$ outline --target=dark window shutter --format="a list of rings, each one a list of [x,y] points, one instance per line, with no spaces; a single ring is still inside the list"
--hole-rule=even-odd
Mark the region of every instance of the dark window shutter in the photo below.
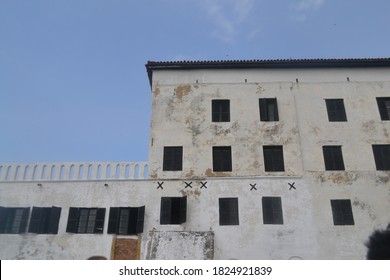
[[[274,197],[273,199],[272,197],[273,218],[274,224],[283,224],[283,216],[282,209],[281,198],[279,197]]]
[[[61,207],[58,207],[52,206],[50,210],[49,220],[48,231],[47,233],[52,234],[57,234],[58,232],[59,223],[61,212]]]
[[[160,223],[161,225],[166,224],[170,224],[171,222],[171,213],[172,201],[170,197],[162,197],[161,199],[160,218]]]
[[[331,200],[332,213],[333,217],[334,225],[354,225],[354,221],[353,217],[351,204],[350,200],[342,199],[337,199],[335,200]]]
[[[230,122],[230,100],[212,100],[212,122]]]
[[[0,233],[4,233],[5,229],[5,225],[7,210],[5,207],[0,207]]]
[[[377,170],[390,170],[390,145],[372,145],[374,156],[376,167]]]
[[[279,197],[263,197],[262,200],[263,220],[263,224],[283,224],[283,214],[282,209],[281,198]]]
[[[143,232],[144,223],[145,207],[146,206],[143,206],[138,208],[137,216],[136,227],[136,232],[134,233],[138,234]]]
[[[266,99],[262,98],[264,99],[259,99],[260,115],[260,120],[262,121],[266,121],[268,120],[267,113]]]
[[[377,98],[377,102],[380,115],[381,116],[381,120],[389,120],[390,118],[388,117],[390,117],[386,107],[386,99],[390,99],[390,98]]]
[[[67,225],[66,232],[75,233],[77,232],[77,228],[79,213],[79,208],[70,207],[69,209],[69,213]]]
[[[275,98],[271,100],[273,101],[272,102],[274,107],[273,110],[274,108],[272,119],[272,121],[279,121],[278,112],[278,108],[277,99]]]
[[[263,197],[262,200],[263,221],[264,224],[273,224],[273,211],[272,200],[268,197]]]
[[[28,208],[23,208],[23,212],[21,221],[19,229],[19,232],[17,233],[22,233],[26,232],[28,220],[29,217],[30,207],[26,207]]]
[[[179,223],[181,224],[186,222],[187,205],[187,196],[185,196],[180,198],[180,206]]]
[[[229,202],[228,200],[224,198],[220,198],[219,201],[219,224],[222,225],[229,225],[229,217],[230,219],[229,210]]]
[[[106,209],[104,208],[97,208],[96,218],[95,222],[94,233],[103,233],[104,223],[105,217],[105,213]]]
[[[44,208],[38,207],[33,207],[29,226],[28,231],[28,232],[33,233],[42,233],[40,230],[41,220],[43,209]]]
[[[330,122],[339,121],[347,121],[345,109],[343,99],[326,99],[326,105],[328,114],[328,118]]]
[[[107,233],[110,234],[116,234],[117,232],[119,220],[120,208],[118,207],[110,207],[109,218]]]

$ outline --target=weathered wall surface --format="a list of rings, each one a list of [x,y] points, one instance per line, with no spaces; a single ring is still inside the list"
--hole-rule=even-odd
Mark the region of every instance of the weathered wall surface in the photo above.
[[[283,145],[285,165],[285,171],[276,175],[302,175],[304,171],[324,171],[322,145],[342,145],[346,169],[351,170],[374,171],[375,167],[371,145],[390,142],[390,122],[381,121],[375,97],[390,96],[390,68],[370,69],[346,69],[224,70],[155,71],[153,77],[153,103],[149,160],[149,177],[154,178],[198,178],[216,176],[242,176],[275,175],[264,171],[262,145]],[[222,173],[214,173],[212,169],[212,146],[232,146],[232,172]],[[163,146],[183,146],[183,171],[162,171]],[[329,122],[325,104],[326,98],[343,98],[348,122]],[[260,122],[259,98],[276,98],[278,102],[279,122]],[[230,122],[211,122],[211,103],[212,99],[230,99]]]
[[[364,243],[374,228],[383,228],[387,225],[390,208],[390,184],[383,172],[360,172],[358,176],[351,171],[344,181],[343,172],[332,172],[334,180],[327,181],[328,172],[321,177],[315,172],[308,172],[305,177],[296,176],[223,178],[212,177],[201,180],[182,180],[110,181],[107,188],[103,182],[44,182],[40,188],[36,182],[12,183],[0,183],[0,205],[7,207],[57,206],[62,208],[58,235],[23,233],[25,234],[0,234],[0,259],[86,259],[92,256],[103,256],[109,259],[112,255],[113,235],[107,233],[109,207],[136,207],[145,205],[145,221],[143,233],[138,236],[140,240],[140,258],[189,259],[201,258],[196,252],[202,252],[203,245],[197,246],[193,256],[189,255],[190,249],[183,252],[178,248],[192,248],[195,238],[182,239],[174,238],[170,241],[167,235],[184,235],[189,232],[212,232],[214,237],[213,259],[286,259],[298,257],[305,259],[364,259],[366,249]],[[103,234],[74,234],[65,232],[68,217],[69,207],[106,207],[106,214]],[[161,197],[179,197],[187,195],[187,221],[180,225],[160,225],[160,209]],[[261,200],[263,196],[281,196],[284,225],[264,225]],[[334,226],[330,203],[330,199],[351,199],[355,226]],[[219,226],[218,198],[238,197],[239,225],[233,226]],[[160,243],[156,246],[154,232],[159,232]],[[186,183],[192,182],[191,187],[186,187]]]

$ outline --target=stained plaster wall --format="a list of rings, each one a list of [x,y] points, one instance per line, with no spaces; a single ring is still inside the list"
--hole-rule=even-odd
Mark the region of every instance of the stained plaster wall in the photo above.
[[[102,182],[44,182],[40,188],[34,183],[0,183],[0,205],[7,207],[57,206],[62,208],[58,235],[23,233],[25,234],[0,234],[0,259],[86,259],[92,256],[103,256],[110,260],[113,235],[107,233],[109,207],[135,207],[146,205],[144,231],[140,236],[140,259],[162,258],[167,259],[197,259],[210,257],[211,252],[206,250],[204,239],[188,238],[188,243],[183,239],[175,237],[165,238],[169,232],[198,233],[213,233],[213,259],[288,259],[298,257],[304,259],[364,259],[366,249],[364,243],[373,229],[386,227],[390,209],[388,176],[381,180],[376,172],[366,172],[352,178],[347,182],[336,180],[328,182],[324,181],[315,174],[309,173],[305,178],[298,176],[222,178],[209,177],[202,180],[180,180],[110,181],[107,188]],[[106,216],[103,234],[74,234],[65,232],[69,207],[106,207]],[[160,207],[161,197],[179,197],[187,195],[187,221],[180,225],[160,225]],[[263,225],[261,200],[263,196],[281,196],[284,225]],[[334,226],[330,203],[330,199],[351,199],[355,226]],[[225,197],[237,197],[239,206],[239,226],[220,226],[218,199]],[[162,236],[156,246],[156,231]],[[186,187],[186,183],[192,182],[191,187]],[[157,188],[161,182],[164,189]],[[200,182],[207,182],[204,188]],[[189,253],[193,247],[194,255]],[[257,189],[251,189],[251,183]]]
[[[376,97],[390,96],[390,68],[382,68],[350,69],[336,69],[220,70],[154,71],[152,88],[153,100],[149,165],[151,178],[198,178],[214,176],[234,176],[275,175],[264,170],[262,145],[283,145],[285,165],[285,172],[276,175],[302,175],[304,171],[324,171],[322,145],[342,145],[346,170],[375,171],[375,166],[371,144],[390,143],[390,122],[380,120]],[[232,146],[233,171],[226,173],[214,173],[212,169],[212,146]],[[166,172],[162,170],[163,146],[183,146],[183,171]],[[324,100],[329,98],[343,98],[348,122],[329,122]],[[278,102],[279,122],[261,122],[259,114],[259,98],[276,98]],[[212,99],[230,99],[230,122],[211,122],[211,103]]]

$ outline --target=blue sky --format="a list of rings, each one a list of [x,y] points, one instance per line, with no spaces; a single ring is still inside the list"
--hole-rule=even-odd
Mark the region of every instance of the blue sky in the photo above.
[[[148,161],[148,153],[151,106],[151,92],[144,65],[149,60],[197,60],[252,59],[390,57],[390,0],[157,0],[0,0],[0,162],[121,161]]]

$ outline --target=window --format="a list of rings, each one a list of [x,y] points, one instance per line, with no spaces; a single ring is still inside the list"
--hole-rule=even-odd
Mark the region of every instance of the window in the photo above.
[[[341,146],[323,146],[323,153],[325,165],[325,169],[328,170],[345,170],[344,165],[342,153]]]
[[[52,206],[54,207],[33,207],[28,232],[40,234],[58,234],[58,228],[61,211],[61,208]]]
[[[16,208],[0,207],[0,233],[7,234],[15,234],[22,233],[26,232],[27,225],[30,209],[29,207],[25,208]]]
[[[263,146],[264,159],[265,167],[265,171],[275,172],[280,171],[284,171],[283,147],[284,146]]]
[[[232,166],[231,147],[229,146],[216,146],[218,147],[213,147],[213,171],[216,172],[231,172],[232,170]]]
[[[128,208],[120,207],[112,207],[110,208],[108,228],[107,233],[122,235],[132,235],[144,232],[143,231],[144,223],[145,206],[140,207],[126,207]]]
[[[162,197],[161,199],[160,222],[161,225],[172,224],[181,224],[186,222],[187,201],[187,197],[185,196],[183,197]]]
[[[283,214],[282,210],[281,197],[263,197],[262,200],[263,221],[264,224],[283,224]]]
[[[326,99],[326,105],[328,114],[328,118],[330,122],[336,122],[347,121],[347,119],[344,104],[343,99]]]
[[[378,170],[390,170],[390,145],[388,144],[384,144],[386,145],[372,145],[374,157],[375,158],[376,168]]]
[[[390,97],[376,97],[379,111],[381,118],[381,120],[390,120]]]
[[[183,169],[182,168],[183,147],[164,147],[163,166],[163,171],[180,171]]]
[[[333,217],[334,225],[354,225],[353,213],[352,212],[351,201],[348,199],[338,199],[334,200],[331,200],[331,204]]]
[[[104,222],[105,216],[105,208],[78,208],[70,207],[68,221],[67,225],[66,232],[75,233],[103,233]]]
[[[230,100],[212,100],[212,122],[230,122]]]
[[[239,225],[238,203],[238,198],[219,198],[219,224],[222,225]]]
[[[276,98],[263,98],[259,100],[260,116],[260,120],[263,121],[279,121],[278,113],[277,100]]]

